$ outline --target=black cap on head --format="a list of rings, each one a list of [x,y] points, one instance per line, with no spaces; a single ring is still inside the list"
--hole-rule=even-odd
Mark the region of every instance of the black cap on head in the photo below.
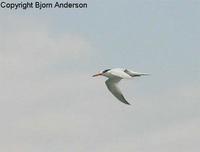
[[[105,73],[111,70],[112,69],[107,69],[103,71],[101,72],[104,73]]]

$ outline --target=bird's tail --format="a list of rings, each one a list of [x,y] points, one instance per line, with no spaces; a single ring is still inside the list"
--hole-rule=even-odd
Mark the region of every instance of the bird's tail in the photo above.
[[[124,72],[133,77],[140,76],[146,76],[150,74],[146,73],[137,72],[125,69]]]
[[[151,74],[147,73],[141,73],[137,72],[133,74],[135,75],[133,76],[149,76]]]
[[[142,75],[147,76],[151,74],[147,73],[140,73],[141,77]]]

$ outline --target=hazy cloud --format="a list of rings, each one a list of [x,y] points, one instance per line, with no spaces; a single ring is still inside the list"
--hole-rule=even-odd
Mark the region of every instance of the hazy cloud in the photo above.
[[[200,133],[199,110],[199,81],[197,68],[199,64],[198,51],[199,42],[194,40],[198,34],[198,19],[190,17],[198,12],[197,5],[192,5],[189,16],[183,14],[188,6],[175,3],[150,3],[128,2],[109,2],[109,8],[106,1],[101,3],[97,1],[92,6],[83,12],[76,13],[68,11],[45,12],[19,12],[15,13],[1,11],[0,40],[0,115],[1,122],[0,131],[0,151],[11,152],[45,152],[64,152],[68,151],[77,152],[119,152],[123,151],[130,152],[166,152],[189,151],[194,152],[198,151]],[[152,75],[148,77],[127,81],[123,81],[120,85],[127,99],[133,106],[128,106],[121,103],[108,92],[104,83],[105,78],[93,79],[91,75],[99,70],[98,67],[107,67],[108,65],[127,65],[131,67],[135,65],[145,67]],[[191,38],[180,35],[184,33],[191,33]],[[188,19],[195,23],[190,25]],[[185,66],[193,68],[186,70]],[[183,55],[180,48],[184,48]]]

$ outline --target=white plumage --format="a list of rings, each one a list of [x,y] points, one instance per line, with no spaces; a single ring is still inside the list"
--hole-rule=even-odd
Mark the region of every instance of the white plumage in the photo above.
[[[120,81],[122,79],[129,79],[135,77],[141,76],[144,75],[149,75],[146,73],[141,73],[132,71],[127,69],[119,68],[115,68],[113,69],[108,69],[104,70],[97,74],[93,75],[93,77],[100,76],[104,76],[108,78],[105,82],[106,85],[110,92],[119,100],[124,103],[129,105],[130,104],[124,97],[122,93],[118,87],[117,86],[117,85]]]

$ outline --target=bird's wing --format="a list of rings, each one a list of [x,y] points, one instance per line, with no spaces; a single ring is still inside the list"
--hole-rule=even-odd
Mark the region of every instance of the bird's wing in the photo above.
[[[117,69],[113,69],[109,72],[115,77],[120,78],[130,78],[133,76],[131,76],[127,73],[124,72],[125,69],[119,68],[115,68]]]
[[[122,79],[118,78],[109,78],[105,83],[110,92],[118,99],[122,102],[126,104],[130,105],[130,103],[128,103],[121,92],[117,86],[117,83]]]
[[[146,75],[150,75],[146,73],[141,73],[132,71],[127,69],[125,69],[124,72],[130,76],[132,77],[136,77]]]

